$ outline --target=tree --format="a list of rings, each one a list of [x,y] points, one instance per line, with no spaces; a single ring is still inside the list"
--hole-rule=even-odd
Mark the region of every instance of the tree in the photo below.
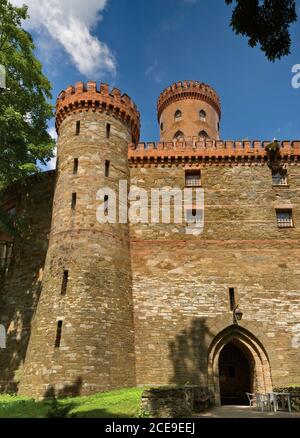
[[[45,164],[53,155],[53,149],[54,143],[47,131],[47,123],[53,115],[52,106],[48,101],[51,97],[51,85],[47,78],[43,75],[41,63],[36,59],[34,52],[35,47],[31,35],[22,28],[22,22],[28,18],[26,5],[20,8],[12,6],[8,0],[0,0],[0,63],[4,66],[6,73],[6,88],[0,91],[0,190],[2,190],[13,182],[22,179],[39,170],[37,162]],[[7,230],[9,218],[0,208],[0,225]]]
[[[228,5],[236,2],[231,21],[231,26],[236,34],[240,34],[249,38],[248,42],[251,47],[259,45],[270,61],[274,61],[286,55],[290,54],[291,44],[290,25],[297,21],[296,4],[296,0],[225,0]]]

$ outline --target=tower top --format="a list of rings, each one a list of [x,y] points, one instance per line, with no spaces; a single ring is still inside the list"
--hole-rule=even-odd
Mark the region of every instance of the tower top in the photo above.
[[[206,138],[210,139],[219,140],[220,134],[221,105],[219,96],[213,88],[206,84],[196,81],[180,81],[165,89],[158,98],[157,109],[160,128],[160,141],[165,142],[192,137]]]
[[[194,99],[206,102],[208,103],[215,109],[221,119],[221,106],[220,99],[216,91],[210,86],[204,83],[198,81],[194,81],[180,81],[170,86],[163,91],[159,96],[157,106],[158,120],[160,120],[161,115],[165,108],[172,103],[182,100],[189,99]]]
[[[102,83],[98,89],[97,83],[93,81],[86,82],[79,82],[74,86],[70,86],[59,94],[56,103],[56,128],[59,132],[60,125],[69,115],[82,112],[89,111],[100,112],[110,114],[126,123],[130,128],[133,142],[138,144],[140,133],[140,114],[135,104],[127,94],[122,94],[120,90],[114,87],[110,93],[109,85]]]

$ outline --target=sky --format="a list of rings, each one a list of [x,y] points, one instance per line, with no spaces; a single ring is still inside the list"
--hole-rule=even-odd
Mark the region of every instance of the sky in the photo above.
[[[293,47],[291,55],[273,63],[267,60],[260,48],[249,48],[246,38],[235,35],[230,26],[232,7],[228,7],[223,0],[26,0],[10,0],[17,5],[28,3],[31,19],[23,25],[33,34],[37,55],[43,64],[45,73],[53,84],[53,102],[61,90],[78,81],[94,80],[108,83],[119,88],[134,99],[141,114],[141,141],[157,141],[159,137],[159,128],[156,115],[156,101],[162,90],[177,81],[191,79],[204,82],[214,87],[220,96],[222,105],[221,138],[225,140],[271,140],[275,138],[282,140],[300,139],[300,119],[299,114],[300,90],[292,87],[292,67],[300,62],[300,0],[296,0],[299,20],[292,28]],[[50,127],[52,134],[54,130],[52,120]]]

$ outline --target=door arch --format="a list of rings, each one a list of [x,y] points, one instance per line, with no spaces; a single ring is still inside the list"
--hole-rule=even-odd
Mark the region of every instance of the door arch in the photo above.
[[[247,398],[246,393],[252,393],[252,380],[251,363],[247,355],[236,343],[231,341],[221,350],[219,358],[219,373],[220,391],[221,405],[243,405],[247,404]]]
[[[263,346],[257,338],[250,332],[244,328],[235,324],[228,327],[217,335],[212,342],[209,349],[208,358],[208,383],[210,391],[215,395],[215,401],[217,405],[221,405],[221,396],[220,373],[219,365],[221,352],[227,345],[231,344],[241,351],[240,357],[244,357],[248,364],[248,374],[250,383],[247,387],[253,392],[270,392],[272,389],[272,383],[270,366],[268,356]]]

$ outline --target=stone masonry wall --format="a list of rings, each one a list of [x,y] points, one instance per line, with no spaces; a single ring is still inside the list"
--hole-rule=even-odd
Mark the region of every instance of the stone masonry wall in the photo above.
[[[5,326],[7,333],[7,348],[0,351],[0,391],[15,392],[21,377],[33,320],[40,295],[44,266],[48,245],[48,240],[50,231],[53,196],[55,177],[54,171],[29,179],[27,185],[15,187],[12,193],[6,195],[10,207],[16,206],[18,216],[22,217],[24,225],[23,237],[15,239],[12,262],[5,276],[0,276],[0,323]]]
[[[234,322],[229,303],[229,288],[235,288],[238,303],[244,314],[240,325],[250,331],[265,347],[270,363],[274,386],[299,383],[299,370],[300,352],[299,345],[300,299],[299,289],[300,279],[300,203],[299,199],[300,181],[300,167],[288,165],[289,187],[272,187],[271,169],[266,164],[250,165],[241,163],[236,165],[201,165],[202,185],[205,191],[205,224],[203,234],[197,237],[185,234],[184,225],[147,225],[139,224],[131,226],[131,256],[132,260],[137,384],[142,385],[189,384],[199,384],[207,388],[207,371],[208,349],[214,337],[222,330]],[[131,182],[147,189],[167,186],[184,188],[185,166],[131,165]],[[295,228],[281,230],[277,226],[275,208],[289,205],[293,207]]]

